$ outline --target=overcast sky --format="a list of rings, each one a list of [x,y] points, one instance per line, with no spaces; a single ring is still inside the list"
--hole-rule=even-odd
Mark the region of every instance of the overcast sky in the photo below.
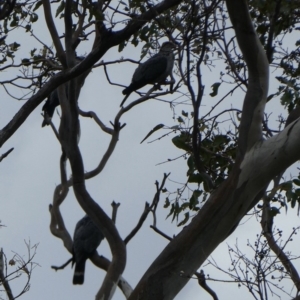
[[[76,300],[93,299],[99,288],[104,276],[104,271],[87,262],[84,286],[72,286],[73,269],[69,266],[64,270],[56,272],[51,269],[51,265],[60,265],[69,259],[70,255],[63,246],[61,241],[52,235],[49,230],[50,217],[48,207],[52,200],[55,186],[60,183],[59,171],[60,147],[50,127],[42,128],[41,104],[29,117],[20,129],[6,143],[1,149],[1,154],[14,146],[14,151],[1,162],[0,183],[1,202],[0,203],[1,221],[6,227],[0,229],[0,245],[10,260],[15,252],[27,259],[27,250],[24,240],[38,246],[34,261],[38,264],[32,274],[30,291],[22,296],[22,300],[43,299],[72,299]],[[116,223],[123,239],[136,224],[144,208],[145,202],[151,202],[156,190],[154,182],[163,178],[163,173],[171,172],[170,179],[165,186],[170,190],[175,190],[176,186],[172,181],[184,183],[186,179],[186,162],[182,159],[171,163],[156,165],[170,158],[174,158],[184,153],[172,145],[171,136],[154,143],[139,143],[153,127],[160,123],[171,126],[178,124],[172,119],[173,113],[168,103],[150,100],[127,113],[120,121],[128,123],[121,133],[116,149],[103,172],[87,182],[88,189],[93,198],[111,216],[111,201],[121,202]],[[86,80],[79,101],[81,110],[94,110],[101,120],[107,125],[113,120],[119,109],[119,105],[123,98],[121,87],[114,87],[107,84],[103,70],[95,69]],[[151,229],[152,219],[150,214],[143,227],[128,245],[127,252],[127,264],[124,274],[125,278],[133,288],[151,263],[167,244],[166,240]],[[92,120],[85,119],[81,121],[81,138],[80,143],[86,172],[97,165],[108,145],[109,137],[98,128]],[[256,234],[260,232],[259,223],[253,218],[247,217],[238,228],[213,254],[214,259],[227,270],[230,263],[226,244],[233,246],[237,241],[242,250],[248,253],[247,241],[255,242]],[[73,194],[72,189],[61,207],[62,213],[69,231],[72,235],[77,221],[84,215]],[[0,125],[2,129],[25,102],[10,99],[1,88],[0,103]],[[204,81],[206,87],[201,115],[226,94],[226,88],[221,86],[219,95],[212,99],[209,95],[211,85],[219,79],[219,72],[217,67],[210,72],[206,70]],[[222,284],[213,282],[208,284],[219,293],[220,299],[230,299],[234,298],[253,299],[245,288],[238,288],[236,284]],[[112,81],[126,85],[130,83],[131,77],[136,66],[129,63],[124,63],[108,68]],[[169,211],[163,208],[164,195],[162,195],[158,211],[158,228],[170,236],[178,233],[180,229],[166,217]],[[196,280],[191,280],[175,299],[212,299],[209,295],[199,287]],[[290,232],[293,226],[299,226],[299,219],[294,211],[289,210],[288,217],[284,212],[280,217],[280,227],[287,236]],[[140,49],[129,46],[122,54],[118,53],[116,48],[108,52],[103,59],[110,60],[128,57],[138,60],[140,56]],[[241,107],[243,98],[242,93],[236,93],[224,103],[224,107]],[[25,275],[11,282],[13,293],[17,295],[25,280]],[[110,250],[105,239],[98,249],[99,253],[110,259]],[[45,27],[39,26],[36,35],[46,42],[50,39]],[[16,32],[15,37],[28,49],[32,46],[21,32]],[[274,104],[267,106],[268,112],[272,112],[275,121],[280,112],[280,106]],[[212,268],[207,267],[203,270],[216,278],[225,278]],[[89,49],[82,46],[78,51],[78,55],[85,55]],[[191,111],[190,106],[176,108],[176,113],[180,114],[182,109]],[[125,297],[117,290],[114,299],[121,300]],[[1,72],[1,81],[9,77],[9,72]],[[56,114],[53,122],[58,126],[60,117]],[[273,83],[269,93],[277,87],[272,73]],[[134,94],[126,102],[136,99]],[[13,271],[16,267],[9,267],[9,271]],[[174,96],[163,98],[172,100]]]

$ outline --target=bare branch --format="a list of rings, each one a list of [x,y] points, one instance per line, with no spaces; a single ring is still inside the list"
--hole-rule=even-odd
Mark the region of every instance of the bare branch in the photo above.
[[[0,156],[0,162],[11,153],[14,149],[15,148],[12,148],[10,149],[6,152]]]
[[[207,285],[205,275],[203,270],[201,270],[199,274],[199,272],[195,272],[196,277],[197,275],[199,285],[208,293],[211,295],[214,300],[218,300],[220,298],[218,298],[216,293]]]
[[[153,212],[154,220],[156,219],[155,212],[159,201],[160,195],[161,192],[164,187],[166,180],[170,174],[169,172],[168,174],[164,174],[164,176],[162,182],[160,186],[159,187],[158,182],[155,183],[157,191],[156,192],[153,198],[151,205],[150,206],[148,202],[145,203],[145,207],[143,212],[136,226],[124,240],[125,245],[126,244],[132,239],[142,226],[148,215],[151,210],[152,214]],[[156,224],[155,220],[154,223],[155,224]]]
[[[149,207],[149,203],[147,201],[145,204],[144,210],[139,220],[137,225],[135,227],[130,233],[124,240],[124,243],[127,245],[128,242],[132,239],[142,226],[148,215],[150,211]]]
[[[288,257],[284,251],[277,243],[273,235],[273,221],[274,217],[272,214],[270,203],[270,199],[265,196],[263,207],[263,211],[261,223],[263,234],[266,238],[270,248],[278,258],[281,262],[290,276],[298,291],[300,291],[300,277],[293,263]],[[294,227],[293,233],[300,228],[295,229]]]
[[[112,214],[112,221],[115,225],[116,221],[117,211],[120,205],[120,203],[115,203],[117,202],[113,201],[112,204],[111,203],[113,209]]]
[[[59,58],[62,64],[62,65],[66,65],[66,59],[65,55],[64,50],[60,41],[60,39],[55,25],[52,17],[50,4],[49,0],[43,0],[44,13],[46,22],[54,44]]]
[[[6,293],[9,300],[13,300],[15,299],[12,293],[12,291],[9,284],[4,275],[4,270],[3,272],[4,266],[4,262],[3,255],[4,257],[3,250],[1,247],[0,252],[0,281],[4,288]]]

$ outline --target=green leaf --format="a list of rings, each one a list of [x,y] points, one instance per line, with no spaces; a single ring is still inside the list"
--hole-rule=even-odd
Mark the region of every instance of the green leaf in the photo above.
[[[38,19],[38,15],[36,13],[32,13],[34,14],[31,14],[30,19],[31,22],[33,23],[37,21]]]
[[[274,94],[270,94],[267,98],[267,102],[271,100],[273,97],[277,95],[276,93]]]
[[[277,215],[278,214],[280,214],[280,210],[276,207],[271,207],[270,212],[273,217]]]
[[[187,135],[183,134],[180,135],[175,137],[172,140],[173,143],[177,148],[182,149],[186,151],[191,151],[191,147],[187,144],[189,140],[189,137]]]
[[[188,182],[191,183],[196,183],[201,184],[199,183],[203,182],[203,177],[198,173],[196,174],[191,174],[188,179]]]
[[[65,6],[65,2],[63,1],[61,1],[61,3],[58,8],[57,8],[55,17],[56,17],[64,10]]]
[[[210,92],[210,96],[213,97],[217,95],[218,93],[218,89],[221,84],[220,82],[215,82],[217,83],[214,83],[211,87],[213,91],[212,92],[211,94]]]
[[[188,113],[182,110],[182,114],[184,117],[188,117]]]
[[[146,136],[140,143],[142,143],[150,136],[155,132],[159,130],[164,127],[164,124],[159,124],[155,126]]]
[[[167,197],[166,196],[165,205],[164,203],[164,208],[168,208],[170,204],[169,198]]]
[[[14,20],[10,23],[10,27],[16,27],[18,25],[18,21],[16,20]]]
[[[222,144],[226,144],[231,140],[225,135],[216,135],[214,138],[214,146],[218,146],[217,147],[221,145]]]
[[[189,168],[189,170],[194,170],[194,164],[195,166],[194,157],[193,156],[189,156],[188,161],[187,159],[187,164]]]
[[[35,11],[42,5],[42,1],[38,1],[35,5],[33,9],[33,11]]]
[[[199,197],[202,193],[203,192],[199,190],[195,190],[193,193],[193,194],[189,201],[189,207],[191,210],[195,209],[196,205],[199,204],[199,200],[198,199]]]
[[[15,42],[13,44],[12,42],[9,46],[12,51],[16,51],[20,45],[21,44],[19,44]]]
[[[126,45],[126,41],[124,41],[120,43],[118,48],[118,52],[120,52],[124,49]]]
[[[27,65],[31,64],[30,63],[30,59],[24,58],[26,59],[22,59],[22,64]]]
[[[295,185],[300,186],[300,180],[298,179],[294,179],[293,182]]]
[[[26,28],[26,32],[30,31],[31,30],[31,26],[32,25],[28,24],[24,27]]]
[[[178,122],[180,123],[184,123],[184,121],[182,117],[180,115],[177,119]]]
[[[292,90],[287,89],[284,93],[280,99],[282,104],[289,104],[291,103],[293,99],[293,95],[291,91]]]
[[[292,181],[286,181],[288,182],[284,182],[279,185],[279,189],[282,190],[287,191],[291,191],[292,189]]]
[[[189,219],[189,212],[186,212],[184,215],[184,219],[177,225],[178,227],[184,225],[186,222],[187,224],[187,222]]]

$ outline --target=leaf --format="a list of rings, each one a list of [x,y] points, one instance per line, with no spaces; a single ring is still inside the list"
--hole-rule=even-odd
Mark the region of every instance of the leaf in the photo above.
[[[169,207],[170,203],[169,199],[170,198],[166,197],[165,203],[163,207],[165,208]]]
[[[186,151],[191,151],[191,147],[187,144],[189,140],[188,136],[183,134],[180,135],[175,137],[172,140],[173,143],[177,148],[182,149]]]
[[[31,30],[31,26],[32,25],[28,24],[24,27],[26,28],[26,32],[30,31]]]
[[[196,183],[201,184],[199,183],[203,182],[203,176],[202,178],[201,174],[197,173],[198,174],[191,174],[188,179],[188,182],[191,183]]]
[[[278,186],[280,190],[289,191],[293,190],[292,189],[292,181],[286,181],[288,182],[284,182],[282,183]]]
[[[281,103],[284,104],[289,104],[291,103],[293,99],[293,95],[291,91],[292,90],[287,89],[284,93],[280,99],[281,99]]]
[[[188,113],[182,110],[182,114],[184,117],[188,117]]]
[[[58,8],[57,8],[55,17],[56,17],[64,10],[65,6],[65,2],[63,1],[62,1]]]
[[[32,13],[34,14],[31,14],[30,19],[31,22],[33,23],[37,21],[38,19],[38,15],[36,13]]]
[[[213,97],[217,95],[218,93],[218,89],[221,84],[220,82],[215,82],[217,83],[214,83],[211,87],[213,91],[212,92],[211,94],[210,92],[210,96]]]
[[[19,44],[15,42],[13,44],[12,42],[9,46],[12,51],[16,51],[20,45],[21,44]]]
[[[180,123],[184,123],[184,121],[182,117],[180,115],[177,119],[178,122]]]
[[[35,5],[33,9],[33,11],[35,11],[42,5],[42,1],[38,1]]]
[[[120,52],[125,48],[126,44],[126,42],[124,41],[120,43],[118,48],[118,52]]]
[[[298,179],[294,179],[293,182],[295,185],[300,186],[300,180]]]
[[[195,165],[194,158],[193,156],[189,156],[188,161],[187,159],[187,164],[189,168],[189,172],[190,170],[193,171],[195,167],[193,166]]]
[[[277,95],[276,93],[274,94],[270,94],[267,98],[267,102],[271,100],[273,97]]]
[[[177,225],[178,227],[184,225],[189,219],[189,212],[186,212],[184,215],[184,219]]]
[[[18,25],[18,21],[17,20],[13,20],[10,24],[10,27],[14,27]]]
[[[277,215],[278,214],[280,214],[280,210],[276,207],[271,207],[270,212],[273,217]]]
[[[157,131],[164,127],[164,124],[159,124],[155,126],[146,136],[140,143],[140,144],[142,143],[150,136],[156,131]]]
[[[26,58],[24,59],[22,59],[22,64],[27,65],[31,64],[30,63],[30,59]]]
[[[214,142],[213,140],[214,146],[216,146],[217,147],[221,145],[222,144],[226,144],[231,140],[227,137],[229,136],[223,135],[216,135],[214,138]]]
[[[202,191],[196,190],[193,193],[193,194],[189,201],[189,207],[192,211],[196,206],[198,203],[199,205],[198,197],[199,199],[199,197],[202,193]]]

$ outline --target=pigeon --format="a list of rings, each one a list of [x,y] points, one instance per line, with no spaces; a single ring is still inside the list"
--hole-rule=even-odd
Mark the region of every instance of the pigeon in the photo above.
[[[176,46],[171,42],[164,42],[161,47],[159,52],[150,58],[145,62],[140,64],[133,74],[132,80],[130,85],[122,91],[123,95],[126,95],[122,102],[120,106],[122,106],[131,93],[143,87],[148,84],[163,84],[168,76],[172,76],[172,71],[174,63],[174,55],[173,50]]]
[[[51,120],[54,113],[55,109],[58,105],[60,105],[57,88],[48,96],[47,100],[42,108],[42,111],[44,111],[44,119],[42,124],[42,128],[43,127],[50,124],[50,120]]]
[[[57,89],[56,89],[52,92],[51,92],[42,108],[42,110],[44,113],[44,119],[42,125],[42,127],[49,125],[54,113],[56,107],[60,105],[60,103]],[[76,62],[77,64],[81,62],[86,57],[82,56],[76,56]],[[68,86],[69,85],[65,84],[65,91],[68,98]],[[84,83],[83,81],[82,86]]]
[[[96,251],[101,242],[104,238],[104,236],[96,224],[92,220],[88,215],[84,216],[77,224],[75,228],[73,240],[73,247],[72,252],[73,250],[72,267],[75,263],[75,269],[73,279],[73,285],[80,284],[80,285],[84,283],[84,276],[85,266],[86,260],[92,256]]]

